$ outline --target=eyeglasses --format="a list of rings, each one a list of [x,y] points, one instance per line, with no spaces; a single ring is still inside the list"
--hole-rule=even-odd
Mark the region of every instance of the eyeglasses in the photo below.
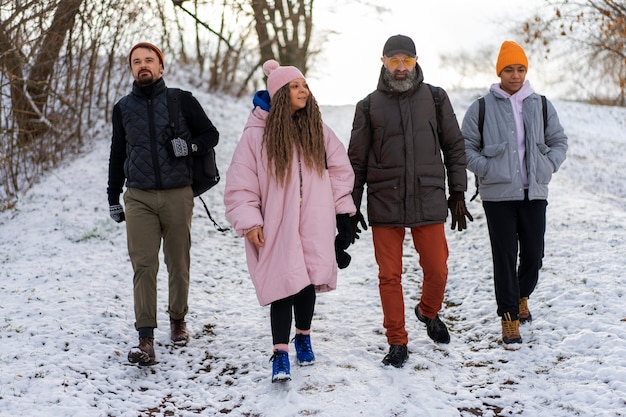
[[[417,58],[415,57],[407,56],[402,58],[398,57],[393,57],[387,58],[389,66],[392,68],[396,68],[397,67],[402,63],[407,68],[412,68],[415,66]]]

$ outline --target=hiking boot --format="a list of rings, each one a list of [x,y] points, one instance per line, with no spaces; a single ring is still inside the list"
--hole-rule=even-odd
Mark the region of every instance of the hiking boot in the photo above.
[[[519,326],[520,322],[519,319],[512,319],[511,314],[509,313],[504,313],[501,320],[502,326],[502,340],[505,345],[518,344],[522,344],[522,339],[519,330]]]
[[[439,319],[438,314],[432,319],[426,317],[421,314],[419,308],[419,303],[415,308],[415,313],[419,321],[425,323],[427,327],[427,333],[430,338],[434,341],[438,343],[450,343],[450,336],[447,328],[445,324]]]
[[[291,380],[290,373],[290,364],[289,359],[288,352],[281,350],[279,350],[274,352],[274,353],[270,359],[271,362],[273,362],[272,367],[272,383],[277,382],[283,382]]]
[[[176,345],[183,346],[187,344],[189,340],[189,335],[186,327],[186,323],[184,319],[174,320],[175,319],[170,319],[171,338],[172,342]]]
[[[383,358],[382,363],[385,365],[391,365],[397,368],[401,368],[408,359],[408,354],[407,345],[399,345],[391,344],[389,349],[389,353]]]
[[[528,297],[524,297],[520,299],[519,306],[519,320],[520,324],[529,323],[533,322],[532,321],[532,316],[529,310],[528,305]]]
[[[294,340],[296,355],[297,363],[302,366],[312,365],[316,357],[315,356],[312,350],[310,335],[300,334],[296,334]]]
[[[128,359],[130,363],[136,363],[143,366],[147,366],[151,365],[156,364],[154,346],[153,348],[154,339],[150,337],[139,337],[139,345],[131,349],[128,355]]]

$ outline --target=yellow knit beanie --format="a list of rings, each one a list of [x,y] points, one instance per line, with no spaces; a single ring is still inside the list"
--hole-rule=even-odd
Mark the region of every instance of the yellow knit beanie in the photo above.
[[[511,41],[504,41],[501,46],[496,65],[496,72],[498,76],[504,68],[510,65],[522,65],[528,70],[528,60],[526,55],[523,49],[520,45],[515,42]]]

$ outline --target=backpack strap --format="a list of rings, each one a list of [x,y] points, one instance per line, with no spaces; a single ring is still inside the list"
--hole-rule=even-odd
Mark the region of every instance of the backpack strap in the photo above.
[[[478,129],[480,134],[480,145],[479,149],[480,149],[484,146],[483,137],[484,120],[485,114],[485,100],[483,96],[478,99],[479,105],[478,125]]]
[[[547,113],[547,101],[545,96],[543,95],[541,95],[542,107],[543,118],[544,126],[544,136],[547,129],[548,118]]]
[[[441,137],[441,112],[440,108],[441,106],[440,87],[437,87],[430,84],[427,84],[431,92],[435,106],[436,111],[437,127],[437,132],[439,137]]]
[[[365,114],[368,125],[370,125],[370,130],[371,128],[370,109],[370,105],[371,97],[370,99],[371,94],[368,94],[362,101],[362,107]]]
[[[174,130],[174,134],[179,135],[180,123],[179,117],[180,113],[180,103],[179,99],[181,90],[177,88],[167,88],[166,92],[167,96],[168,107],[169,117],[169,124]]]

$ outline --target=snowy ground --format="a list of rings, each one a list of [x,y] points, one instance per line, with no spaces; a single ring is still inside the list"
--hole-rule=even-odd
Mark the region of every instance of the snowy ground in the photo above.
[[[424,325],[417,321],[412,310],[420,295],[421,275],[416,254],[406,238],[404,287],[410,358],[402,370],[381,365],[386,349],[370,230],[350,250],[353,264],[340,272],[338,290],[319,296],[313,327],[313,345],[318,359],[314,367],[292,367],[292,381],[286,384],[271,384],[269,310],[258,305],[247,273],[242,241],[232,232],[217,233],[197,199],[193,223],[192,280],[188,321],[192,337],[188,347],[173,347],[169,341],[165,266],[159,274],[160,326],[156,332],[157,366],[141,368],[127,364],[127,351],[138,342],[133,326],[132,269],[127,255],[125,228],[109,219],[106,192],[110,127],[105,124],[91,152],[49,174],[20,200],[15,209],[0,214],[0,416],[237,416],[254,417],[309,416],[438,416],[626,416],[626,277],[624,257],[626,207],[626,109],[554,102],[571,141],[568,159],[554,178],[549,199],[546,256],[538,287],[530,302],[534,323],[521,328],[524,344],[518,352],[502,349],[493,291],[489,243],[483,211],[479,201],[468,204],[475,220],[464,233],[448,231],[450,277],[441,315],[453,334],[450,345],[437,346],[427,337]],[[241,101],[195,93],[222,134],[217,156],[224,175],[250,107],[248,99]],[[353,115],[353,107],[323,107],[325,119],[347,143]],[[205,196],[214,216],[223,226],[222,183]],[[450,93],[460,122],[472,97],[467,93]]]

